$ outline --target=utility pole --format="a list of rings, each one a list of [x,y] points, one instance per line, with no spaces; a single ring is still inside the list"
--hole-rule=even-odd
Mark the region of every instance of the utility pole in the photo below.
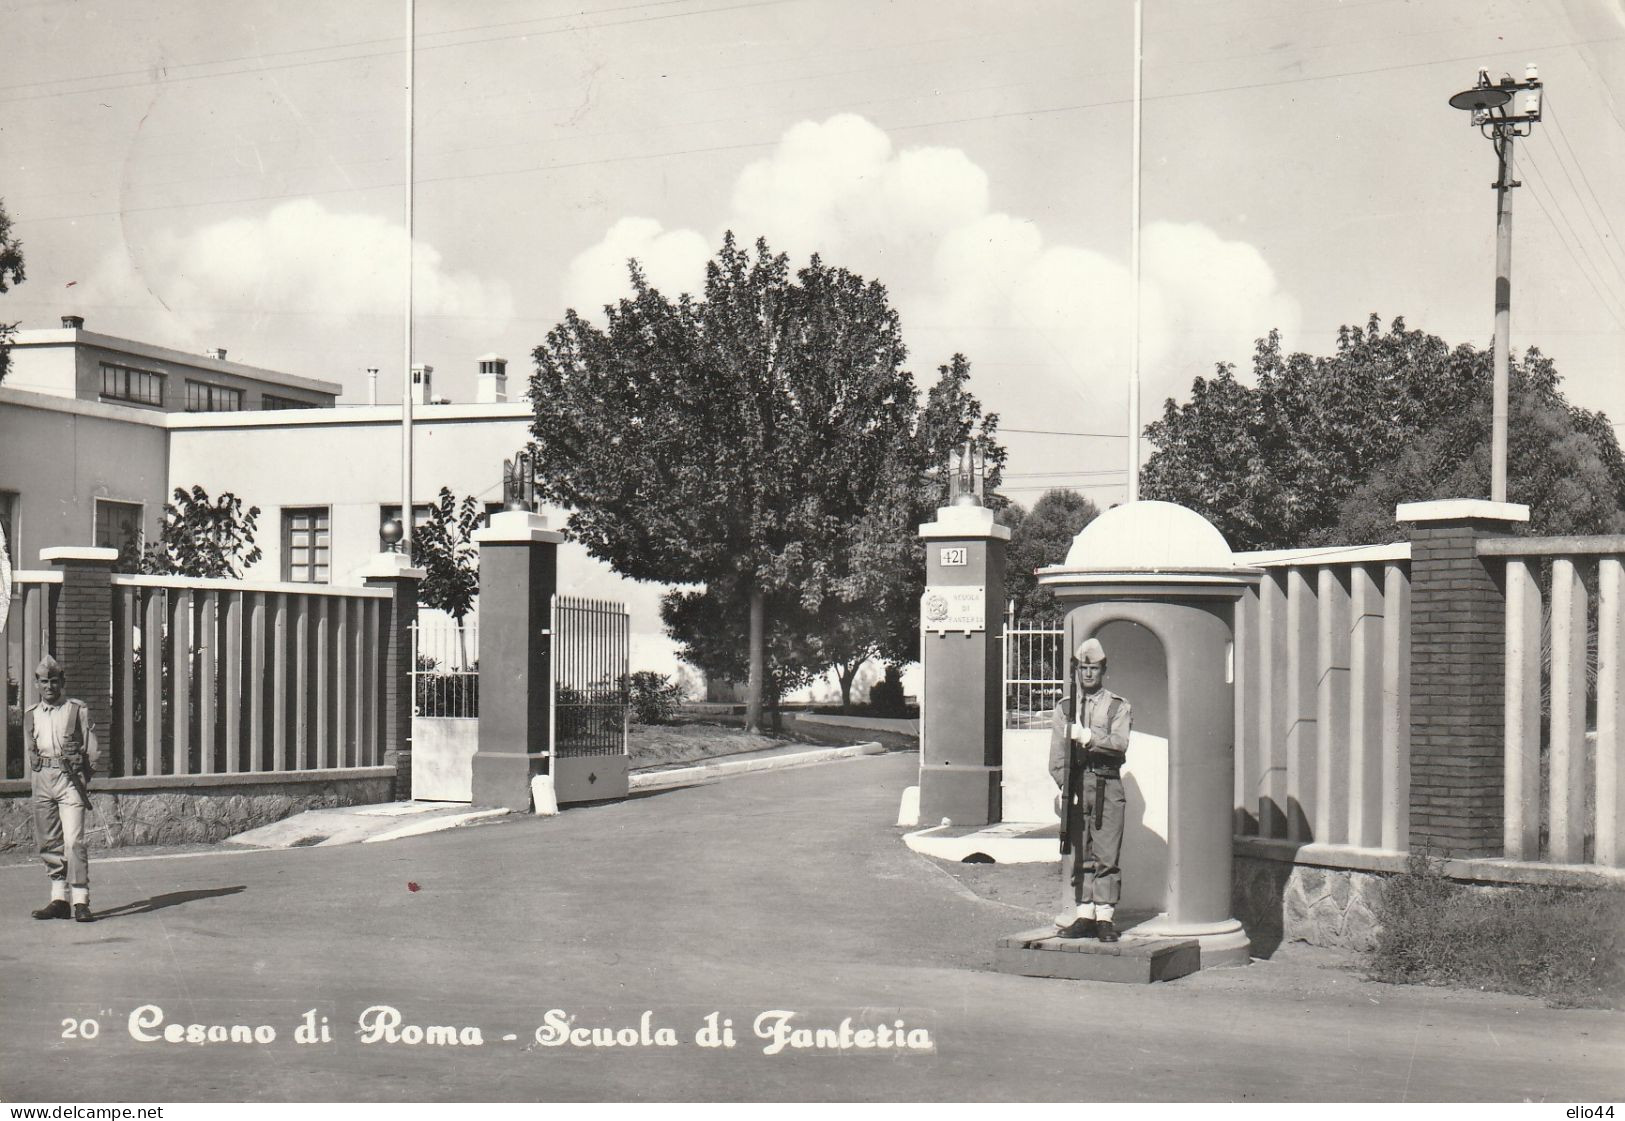
[[[413,340],[414,250],[413,197],[415,121],[414,108],[415,86],[415,0],[406,0],[407,16],[406,39],[407,71],[405,188],[405,309],[401,428],[402,507],[400,549],[410,558],[413,529],[413,375],[414,359]]]
[[[1514,138],[1529,135],[1540,119],[1542,88],[1535,63],[1526,66],[1525,81],[1519,84],[1504,74],[1499,84],[1491,84],[1487,69],[1481,67],[1475,87],[1450,97],[1451,106],[1471,112],[1473,124],[1493,143],[1498,159],[1498,177],[1493,186],[1497,193],[1496,274],[1494,300],[1493,387],[1490,500],[1502,503],[1507,502],[1508,418],[1510,335],[1512,219],[1512,190],[1521,185],[1514,177]]]

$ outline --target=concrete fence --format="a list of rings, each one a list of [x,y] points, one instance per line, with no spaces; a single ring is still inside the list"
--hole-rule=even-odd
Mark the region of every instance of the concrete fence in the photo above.
[[[21,714],[37,700],[33,671],[42,653],[51,652],[67,667],[69,694],[86,702],[97,731],[102,761],[90,791],[103,827],[93,843],[118,844],[215,840],[313,806],[384,801],[394,794],[398,761],[409,744],[411,714],[410,627],[415,618],[416,572],[397,562],[380,566],[364,588],[116,575],[111,549],[42,549],[53,570],[17,573],[12,616],[0,647],[0,676],[6,685],[6,719],[0,730],[0,849],[27,842],[28,765],[21,730]]]
[[[1404,849],[1409,842],[1410,686],[1410,586],[1408,545],[1329,550],[1299,550],[1238,555],[1238,563],[1265,569],[1264,578],[1238,603],[1234,671],[1236,686],[1235,833],[1296,842]]]

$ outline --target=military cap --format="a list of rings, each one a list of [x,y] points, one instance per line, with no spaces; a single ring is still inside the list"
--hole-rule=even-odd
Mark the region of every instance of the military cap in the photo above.
[[[64,669],[51,654],[44,654],[35,669],[35,677],[64,677]]]
[[[1080,663],[1097,664],[1104,664],[1107,660],[1104,648],[1098,640],[1092,637],[1079,645],[1075,654]]]

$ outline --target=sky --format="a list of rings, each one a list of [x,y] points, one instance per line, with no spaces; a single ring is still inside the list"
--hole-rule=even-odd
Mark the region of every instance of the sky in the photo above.
[[[532,352],[569,306],[589,313],[624,293],[630,256],[666,291],[695,290],[725,231],[850,268],[887,285],[922,386],[958,351],[972,361],[972,391],[999,416],[1011,454],[1005,490],[1028,505],[1050,486],[1077,487],[1105,506],[1124,497],[1130,328],[1131,3],[959,0],[416,0],[413,131],[414,354],[452,399],[472,399],[478,356],[497,351],[522,381]],[[1221,361],[1247,369],[1254,339],[1278,328],[1289,349],[1329,353],[1340,324],[1396,315],[1453,343],[1488,344],[1492,326],[1495,162],[1491,146],[1447,100],[1487,66],[1495,78],[1537,62],[1547,89],[1547,119],[1517,148],[1512,343],[1553,355],[1571,400],[1625,421],[1625,3],[1608,0],[1145,0],[1141,423]],[[365,401],[367,367],[381,367],[382,400],[398,400],[406,291],[407,0],[0,2],[8,46],[0,87],[0,195],[26,248],[28,281],[0,300],[0,318],[42,328],[79,313],[89,328],[342,383],[349,403]]]

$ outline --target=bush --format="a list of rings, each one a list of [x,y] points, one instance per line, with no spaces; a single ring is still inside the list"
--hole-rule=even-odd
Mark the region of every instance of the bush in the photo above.
[[[1557,1005],[1625,1007],[1625,893],[1540,886],[1471,889],[1444,876],[1441,861],[1413,856],[1407,873],[1390,878],[1384,885],[1377,916],[1380,927],[1370,969],[1373,979],[1390,982],[1450,984],[1537,996]]]
[[[890,715],[902,715],[905,711],[905,697],[900,668],[893,665],[888,665],[882,680],[875,683],[870,690],[870,708],[876,713]]]
[[[415,715],[423,717],[477,717],[479,713],[479,682],[477,661],[465,671],[443,671],[437,659],[420,654],[417,659],[418,674],[415,679]]]
[[[684,697],[685,689],[680,683],[671,681],[666,675],[651,671],[638,671],[622,679],[623,690],[627,693],[631,709],[631,719],[634,723],[650,725],[671,723]]]

